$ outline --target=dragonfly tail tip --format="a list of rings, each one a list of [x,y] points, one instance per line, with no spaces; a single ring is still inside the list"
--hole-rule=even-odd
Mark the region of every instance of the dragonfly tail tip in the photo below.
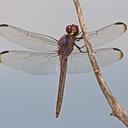
[[[56,112],[56,118],[60,117],[59,116],[58,112],[57,114]]]

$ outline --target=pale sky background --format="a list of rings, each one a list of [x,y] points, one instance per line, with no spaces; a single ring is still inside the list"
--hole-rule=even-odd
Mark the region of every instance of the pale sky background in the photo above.
[[[3,128],[76,128],[80,127],[95,128],[124,128],[123,124],[115,118],[110,116],[111,110],[108,105],[101,91],[98,86],[96,79],[92,73],[72,75],[68,75],[66,85],[63,107],[59,119],[55,119],[55,112],[56,98],[58,82],[58,72],[54,75],[40,76],[34,76],[26,74],[20,71],[14,70],[0,64],[0,127]],[[55,38],[58,39],[64,34],[65,26],[72,23],[78,24],[78,22],[73,2],[72,0],[5,0],[0,0],[0,23],[7,23],[31,31],[46,34]],[[82,7],[84,12],[86,22],[89,30],[94,30],[112,23],[120,21],[128,23],[128,0],[81,0]],[[124,57],[121,61],[103,69],[102,71],[104,75],[105,80],[115,96],[117,97],[127,111],[128,111],[128,53],[127,55],[128,47],[128,39],[127,32],[118,39],[110,43],[107,47],[116,47],[121,49],[125,53]],[[23,49],[0,37],[0,51],[11,49]]]

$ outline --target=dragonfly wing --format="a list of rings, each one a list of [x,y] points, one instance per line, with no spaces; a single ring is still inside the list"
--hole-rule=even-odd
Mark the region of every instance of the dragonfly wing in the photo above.
[[[57,42],[59,42],[55,39],[46,35],[30,32],[24,30],[11,25],[3,24],[1,24],[0,27],[0,35],[7,39],[8,40],[17,44],[21,46],[32,50],[36,50],[51,51],[55,51],[57,47]]]
[[[5,51],[0,54],[0,62],[12,68],[26,72],[30,74],[39,75],[44,75],[55,73],[57,69],[57,64],[56,66],[57,60],[57,56],[52,54],[46,53],[35,52],[23,51]]]
[[[86,52],[84,53],[77,52],[75,53],[76,52],[72,53],[69,57],[68,62],[68,73],[72,74],[75,73],[81,73],[90,72],[92,69],[88,56]],[[122,50],[121,52],[119,49],[115,48],[102,48],[104,49],[100,49],[94,50],[94,51],[97,61],[97,62],[100,67],[104,67],[116,62],[120,60],[123,56]]]
[[[123,23],[119,22],[112,24],[97,30],[97,31],[90,32],[88,33],[89,35],[90,42],[91,42],[94,48],[101,46],[110,42],[114,40],[124,33],[127,29],[127,25]],[[81,40],[76,43],[79,45],[80,45],[80,47],[84,48],[85,46],[85,44],[83,38]]]

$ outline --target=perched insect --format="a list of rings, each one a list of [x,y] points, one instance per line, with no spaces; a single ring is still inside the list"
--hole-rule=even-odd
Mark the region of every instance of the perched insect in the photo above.
[[[1,24],[0,27],[0,35],[7,39],[8,40],[20,45],[31,50],[26,51],[22,51],[14,50],[4,51],[0,53],[0,62],[8,66],[16,69],[21,70],[30,74],[38,75],[42,75],[49,74],[56,72],[57,66],[57,61],[59,58],[60,66],[60,71],[59,84],[57,100],[56,111],[56,117],[58,117],[61,109],[63,99],[64,89],[65,85],[66,73],[82,73],[91,71],[91,67],[88,58],[82,34],[79,30],[78,26],[73,24],[69,25],[65,28],[67,33],[58,40],[52,37],[45,35],[26,31],[17,27],[5,24]],[[118,22],[102,28],[96,31],[90,32],[89,33],[89,38],[94,48],[105,44],[115,39],[125,32],[127,28],[126,24],[119,22]],[[120,60],[123,56],[123,55],[122,51],[116,48],[104,48],[100,49],[94,49],[94,52],[96,56],[97,61],[100,66],[106,66],[116,62],[116,61]]]

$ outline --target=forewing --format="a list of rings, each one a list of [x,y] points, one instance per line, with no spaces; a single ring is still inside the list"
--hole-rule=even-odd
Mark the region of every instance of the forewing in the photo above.
[[[57,40],[53,38],[46,35],[30,32],[24,30],[11,25],[3,24],[1,24],[0,27],[0,35],[7,39],[8,40],[17,44],[23,47],[33,50],[51,51],[55,51],[57,48]]]
[[[88,32],[90,41],[92,44],[94,49],[95,48],[101,46],[110,42],[114,40],[124,33],[127,29],[127,25],[123,23],[119,22],[112,24],[97,30],[98,31],[89,32],[89,34]],[[83,38],[82,38],[77,42],[76,42],[78,45],[79,46],[82,48],[86,47],[85,46],[85,44]]]
[[[5,51],[0,54],[0,62],[12,68],[20,70],[26,72],[30,74],[39,75],[51,74],[56,72],[57,68],[57,55],[55,54],[43,53],[37,52],[21,51]]]
[[[72,74],[75,73],[81,73],[90,72],[92,69],[88,56],[86,52],[85,53],[75,52],[77,53],[73,53],[69,56],[68,61],[68,73]],[[102,67],[104,67],[112,64],[120,60],[123,56],[123,54],[121,50],[114,48],[102,48],[104,49],[100,49],[94,50],[94,55],[95,53],[96,59],[97,61],[99,66]]]

